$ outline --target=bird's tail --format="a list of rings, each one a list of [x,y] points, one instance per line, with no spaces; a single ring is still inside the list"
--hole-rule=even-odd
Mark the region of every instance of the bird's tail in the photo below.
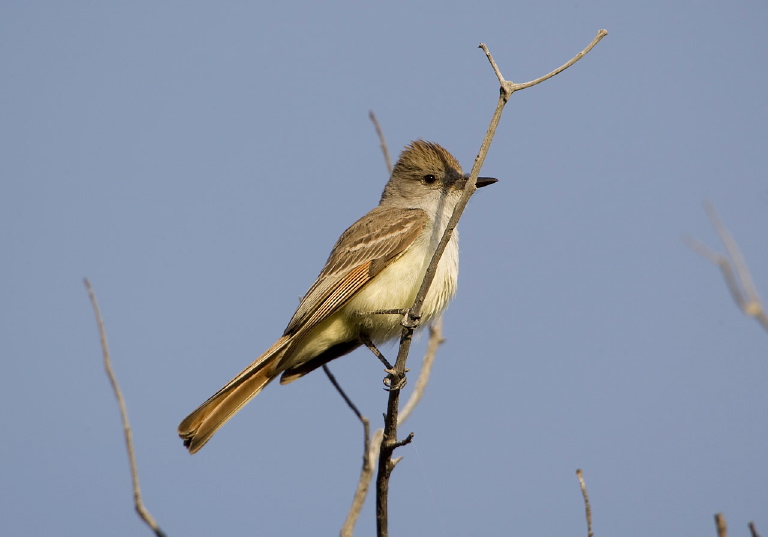
[[[282,357],[286,346],[290,339],[288,336],[283,336],[277,342],[250,365],[194,411],[181,422],[178,428],[178,433],[191,454],[197,453],[219,428],[223,425],[241,408],[256,395],[276,376],[281,372],[275,367]]]

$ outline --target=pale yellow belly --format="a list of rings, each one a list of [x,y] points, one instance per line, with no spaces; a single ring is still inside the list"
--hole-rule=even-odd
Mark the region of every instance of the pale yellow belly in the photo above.
[[[354,340],[362,333],[378,344],[400,337],[402,314],[377,314],[372,312],[383,310],[405,310],[411,306],[421,284],[432,250],[418,243],[378,274],[339,310],[317,326],[294,347],[289,357],[280,364],[283,369],[295,366],[309,360],[337,344]],[[458,271],[458,237],[454,235],[439,263],[437,273],[423,304],[421,322],[423,326],[443,311],[456,292]]]
[[[380,343],[400,336],[402,315],[394,314],[370,314],[375,311],[396,309],[405,310],[411,306],[418,291],[431,256],[432,249],[420,244],[415,245],[380,273],[351,299],[342,309],[340,313],[365,331],[373,341]],[[457,237],[453,236],[438,266],[438,270],[422,307],[422,324],[426,324],[444,310],[456,292],[458,271],[458,248]]]

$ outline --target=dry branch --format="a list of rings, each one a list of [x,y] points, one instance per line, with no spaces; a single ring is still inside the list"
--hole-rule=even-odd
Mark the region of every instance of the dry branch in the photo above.
[[[462,195],[454,210],[425,274],[422,284],[411,307],[403,319],[403,327],[398,355],[390,383],[394,388],[390,390],[383,438],[380,450],[377,480],[377,536],[382,537],[388,536],[388,501],[389,479],[395,463],[392,459],[393,450],[401,444],[397,439],[397,430],[400,389],[405,376],[407,359],[414,330],[418,325],[424,300],[435,276],[438,263],[470,198],[477,188],[476,182],[498,125],[504,107],[509,98],[515,91],[535,85],[557,74],[572,65],[592,49],[607,34],[607,30],[600,30],[590,44],[581,52],[564,65],[544,76],[524,84],[516,84],[505,80],[486,45],[481,45],[500,83],[500,95],[497,105]]]
[[[585,513],[587,524],[588,537],[593,537],[592,524],[592,518],[591,507],[583,474],[581,469],[577,469],[576,472],[579,481],[585,507]]]
[[[714,518],[715,518],[716,527],[718,535],[718,537],[727,537],[727,527],[725,519],[723,513],[717,513]]]
[[[95,315],[100,336],[105,368],[119,406],[125,437],[125,441],[129,459],[133,489],[135,509],[141,518],[154,532],[157,537],[165,537],[165,533],[160,529],[157,523],[144,505],[142,500],[139,482],[138,471],[136,462],[132,436],[132,432],[128,418],[125,401],[112,368],[105,328],[95,294],[87,277],[84,281]]]
[[[745,260],[734,239],[722,222],[711,204],[705,202],[705,209],[712,225],[726,249],[727,255],[721,254],[711,249],[699,241],[689,238],[687,240],[689,247],[719,267],[731,295],[738,308],[746,315],[755,318],[768,332],[768,315],[763,306]]]
[[[339,393],[361,422],[364,430],[364,445],[363,462],[360,475],[352,503],[340,532],[341,537],[351,537],[368,493],[375,466],[379,455],[379,451],[383,435],[383,429],[376,430],[371,438],[369,435],[369,420],[362,415],[343,390],[327,366],[323,366],[327,376]],[[429,379],[438,348],[444,341],[442,334],[442,316],[438,318],[429,328],[430,335],[419,375],[412,393],[399,416],[399,426],[403,423],[410,415],[422,397]]]
[[[389,174],[392,174],[393,169],[386,141],[379,123],[376,116],[373,111],[369,111],[369,117],[374,125],[380,143],[380,147],[384,157],[386,166]]]
[[[328,367],[324,364],[323,368],[330,381],[363,425],[364,435],[364,448],[362,468],[352,503],[340,532],[341,537],[352,537],[355,526],[366,499],[383,436],[383,429],[379,429],[370,437],[370,424],[368,419],[363,416],[338,383]],[[442,335],[442,316],[439,316],[430,326],[430,335],[422,365],[414,390],[399,417],[399,425],[404,422],[419,402],[422,396],[429,379],[438,347],[445,341]],[[370,110],[369,117],[374,125],[389,175],[392,173],[392,165],[385,137],[374,112]],[[371,344],[370,348],[375,354],[379,351]]]

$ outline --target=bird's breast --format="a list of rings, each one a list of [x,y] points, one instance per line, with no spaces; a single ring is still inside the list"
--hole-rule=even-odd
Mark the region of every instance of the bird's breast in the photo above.
[[[434,243],[427,235],[415,240],[414,244],[378,274],[355,295],[343,308],[344,314],[355,320],[374,342],[383,342],[400,336],[402,314],[377,314],[372,312],[384,310],[404,310],[411,307],[418,291],[435,248]],[[422,324],[426,324],[444,310],[456,292],[458,273],[458,236],[455,231],[439,263],[436,274],[422,307]]]

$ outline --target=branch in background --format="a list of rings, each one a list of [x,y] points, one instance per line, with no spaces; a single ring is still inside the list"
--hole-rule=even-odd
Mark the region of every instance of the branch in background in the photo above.
[[[377,119],[372,109],[369,113],[369,118],[373,123],[378,137],[380,142],[380,146],[384,157],[388,172],[391,175],[393,168],[385,138],[379,124]]]
[[[580,485],[583,497],[585,508],[586,519],[587,523],[588,537],[593,537],[592,524],[592,519],[591,508],[583,474],[581,469],[577,469],[576,472]]]
[[[135,508],[139,516],[154,532],[157,537],[165,537],[165,533],[160,529],[157,523],[143,504],[139,483],[138,472],[135,458],[131,427],[128,419],[126,405],[115,375],[112,369],[106,334],[99,307],[92,287],[87,277],[84,281],[95,315],[100,336],[105,368],[119,406],[125,437],[125,441],[129,459],[133,489]]]
[[[717,529],[718,537],[727,537],[727,528],[726,524],[725,519],[722,513],[717,513],[714,518],[715,518],[716,527]]]
[[[500,82],[500,97],[464,190],[448,222],[446,229],[427,269],[421,286],[410,309],[403,320],[403,327],[397,360],[391,378],[391,385],[385,422],[384,434],[380,451],[377,479],[377,536],[382,537],[388,536],[388,501],[389,479],[395,463],[392,459],[393,449],[403,444],[397,440],[397,430],[400,389],[404,383],[406,364],[414,330],[421,315],[421,308],[435,275],[438,263],[470,198],[477,188],[476,181],[499,122],[504,106],[514,91],[527,88],[550,78],[572,65],[590,51],[607,34],[607,30],[600,30],[590,44],[581,52],[564,65],[545,76],[524,84],[515,84],[505,80],[485,44],[480,44]]]
[[[364,433],[364,448],[363,463],[357,489],[354,496],[352,505],[340,533],[341,537],[350,537],[353,535],[354,527],[361,511],[367,494],[373,467],[373,462],[369,454],[372,448],[372,443],[370,439],[370,424],[368,419],[364,417],[341,387],[327,365],[325,363],[322,367],[327,376],[335,388],[353,412],[363,425]],[[378,450],[378,444],[375,449]],[[367,474],[368,478],[364,479]]]
[[[687,243],[692,249],[719,267],[731,295],[738,308],[746,315],[755,318],[768,332],[768,315],[763,307],[745,260],[732,236],[719,218],[713,206],[705,202],[705,209],[712,225],[726,249],[727,256],[716,252],[697,240],[688,238]]]
[[[722,513],[718,513],[714,515],[718,537],[727,537],[727,527],[724,515]],[[751,537],[760,537],[756,529],[754,522],[750,521],[748,525],[750,532]]]

